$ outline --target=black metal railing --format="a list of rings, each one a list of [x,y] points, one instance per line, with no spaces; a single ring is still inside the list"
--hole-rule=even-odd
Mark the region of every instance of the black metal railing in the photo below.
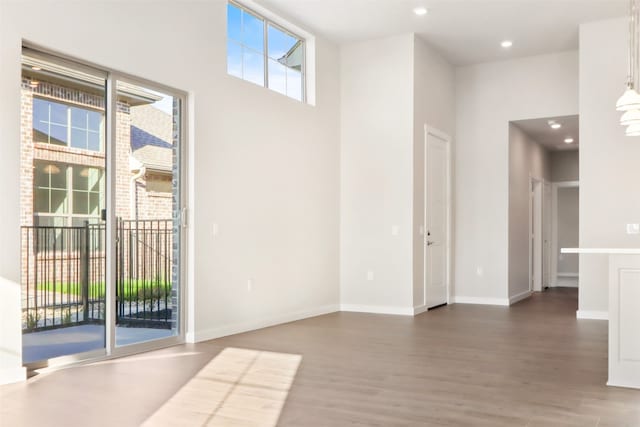
[[[173,220],[128,220],[118,219],[116,255],[117,260],[116,267],[116,312],[117,324],[123,326],[136,326],[169,329],[172,318],[172,304],[173,234]]]
[[[84,226],[70,227],[40,226],[22,226],[22,319],[23,333],[90,323],[104,323],[106,304],[106,282],[105,225],[85,222]],[[172,296],[173,248],[173,220],[126,220],[118,219],[116,247],[116,323],[121,326],[171,328],[174,300]]]

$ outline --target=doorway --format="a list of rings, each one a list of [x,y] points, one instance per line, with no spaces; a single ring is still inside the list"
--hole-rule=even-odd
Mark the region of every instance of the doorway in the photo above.
[[[425,149],[424,168],[425,172],[424,217],[424,305],[429,309],[449,303],[450,230],[450,148],[451,140],[449,136],[431,127],[425,126]]]
[[[509,262],[508,280],[509,303],[513,304],[538,292],[556,285],[557,249],[554,242],[560,230],[554,225],[556,183],[567,180],[578,180],[579,116],[561,116],[513,121],[509,123]]]
[[[530,262],[529,273],[530,281],[529,290],[533,292],[540,292],[549,286],[550,258],[549,254],[550,236],[550,217],[551,187],[549,183],[538,178],[530,177],[530,210],[529,221],[530,237],[529,254]]]
[[[182,296],[184,255],[182,214],[186,201],[183,176],[184,148],[184,93],[164,86],[25,47],[23,51],[21,113],[21,191],[23,363],[31,368],[128,353],[174,344],[183,341]]]
[[[551,271],[552,275],[551,282],[553,287],[578,287],[579,279],[579,254],[561,254],[561,248],[572,248],[579,247],[579,181],[564,181],[553,183],[553,199],[552,224],[553,229],[552,238],[552,260]]]

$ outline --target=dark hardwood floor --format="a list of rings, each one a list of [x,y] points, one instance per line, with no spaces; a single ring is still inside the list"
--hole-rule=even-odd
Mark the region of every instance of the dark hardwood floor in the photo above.
[[[267,400],[247,399],[229,410],[230,417],[214,422],[222,404],[193,396],[203,396],[210,381],[239,367],[229,368],[216,363],[216,356],[227,347],[298,355],[302,357],[288,394],[274,389],[272,395],[286,399],[277,425],[287,426],[640,426],[640,391],[607,387],[607,321],[576,320],[577,289],[556,288],[534,296],[509,308],[455,304],[412,317],[347,313],[336,313],[207,342],[181,346],[127,358],[72,368],[37,376],[26,383],[0,387],[0,426],[139,425],[148,419],[148,425],[202,425],[201,418],[211,425],[273,425],[252,404],[280,410],[278,404],[266,405]],[[264,368],[261,377],[274,379],[280,368]],[[226,379],[226,389],[247,384]],[[169,419],[157,415],[177,412],[183,415]],[[188,392],[198,378],[197,395]],[[190,411],[203,417],[190,417]]]

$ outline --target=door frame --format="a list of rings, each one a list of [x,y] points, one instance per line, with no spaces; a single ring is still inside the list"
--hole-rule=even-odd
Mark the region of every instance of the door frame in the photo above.
[[[155,82],[114,70],[106,69],[108,74],[106,86],[108,111],[106,125],[107,133],[106,142],[114,144],[117,133],[117,121],[115,120],[117,107],[117,81],[135,85],[166,94],[178,99],[180,104],[180,115],[178,136],[180,143],[178,156],[179,170],[179,227],[179,263],[178,290],[179,294],[178,303],[179,314],[177,335],[118,347],[116,343],[115,330],[115,310],[108,310],[105,315],[106,331],[106,357],[121,357],[137,353],[150,351],[184,343],[186,339],[186,299],[188,260],[187,256],[188,240],[187,206],[189,206],[188,179],[187,171],[188,163],[187,114],[188,96],[186,92]],[[117,222],[115,209],[107,209],[108,218],[106,229],[106,238],[110,243],[107,248],[107,257],[106,280],[107,285],[106,297],[111,303],[112,308],[116,307],[115,285],[116,281],[116,256]],[[108,173],[106,189],[106,206],[115,206],[116,194],[116,173]],[[115,150],[111,149],[106,151],[107,172],[110,164],[115,165],[116,157]]]
[[[427,206],[428,152],[427,145],[429,134],[444,141],[446,148],[446,196],[446,213],[445,218],[447,223],[445,228],[446,260],[445,276],[446,292],[446,300],[447,304],[451,304],[451,293],[452,247],[452,166],[451,146],[452,138],[446,133],[428,124],[424,124],[424,136],[423,145],[424,149],[423,164],[424,175],[423,180],[424,189],[423,190],[423,214],[421,232],[423,252],[423,276],[422,280],[423,284],[423,307],[427,308],[427,248],[426,244]]]
[[[552,183],[552,195],[551,220],[552,224],[551,241],[551,250],[552,254],[551,259],[551,282],[550,286],[555,287],[558,283],[558,256],[559,252],[558,233],[558,190],[561,188],[580,188],[579,181],[560,181]]]
[[[529,175],[529,182],[528,196],[529,200],[529,216],[528,227],[529,249],[529,292],[538,292],[544,289],[543,279],[544,267],[544,249],[543,234],[544,226],[543,219],[544,180],[540,178]],[[533,273],[539,269],[537,276]],[[538,227],[535,226],[538,222]]]
[[[22,365],[28,369],[43,372],[60,369],[73,364],[90,363],[168,347],[186,342],[188,313],[188,289],[192,287],[190,272],[191,261],[189,257],[190,237],[191,231],[187,219],[189,215],[191,179],[189,168],[191,145],[189,129],[191,100],[188,92],[172,87],[74,57],[23,39],[22,48],[26,48],[46,56],[55,62],[70,63],[80,68],[97,70],[106,74],[105,87],[105,204],[107,211],[105,238],[106,265],[105,270],[105,305],[111,309],[105,311],[105,348],[86,352],[61,356]],[[179,136],[180,140],[179,164],[180,170],[180,244],[179,253],[180,259],[179,288],[179,302],[178,334],[171,337],[119,347],[115,344],[115,295],[116,261],[115,255],[116,241],[116,219],[115,210],[108,207],[115,206],[116,174],[112,171],[116,156],[113,147],[116,135],[117,81],[121,81],[135,84],[170,95],[180,100]]]

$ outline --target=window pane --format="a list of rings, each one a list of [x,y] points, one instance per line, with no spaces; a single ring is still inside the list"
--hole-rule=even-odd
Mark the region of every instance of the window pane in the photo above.
[[[87,132],[84,130],[72,128],[71,131],[71,141],[70,146],[75,148],[86,149],[87,147]]]
[[[287,71],[287,92],[286,94],[290,97],[299,101],[302,101],[302,76],[301,72],[294,69],[288,68]]]
[[[89,131],[88,135],[87,136],[88,139],[87,144],[87,149],[93,151],[100,151],[101,149],[101,133],[97,132]]]
[[[44,164],[38,163],[34,165],[34,187],[49,187],[49,175],[44,172]]]
[[[227,48],[227,68],[228,74],[241,78],[243,77],[242,68],[242,47],[237,43],[233,41],[229,40]]]
[[[87,128],[87,111],[76,107],[71,107],[71,123],[72,127],[83,129]]]
[[[286,86],[286,67],[278,62],[270,59],[268,73],[269,71],[269,88],[280,93],[285,94],[287,93]]]
[[[102,114],[94,111],[87,111],[88,119],[88,129],[94,131],[99,132],[101,131],[102,119]]]
[[[264,86],[264,58],[262,54],[244,48],[243,57],[243,78],[248,81]]]
[[[62,214],[66,214],[68,210],[67,207],[67,202],[66,197],[67,193],[66,190],[51,190],[51,208],[49,212],[52,213]]]
[[[242,29],[242,40],[243,44],[261,53],[264,53],[264,21],[245,11],[242,11],[242,18],[243,22]]]
[[[286,59],[288,53],[290,53],[298,41],[298,39],[270,25],[268,26],[268,53],[270,58],[274,59],[286,64],[283,60]]]
[[[44,169],[46,173],[50,174],[51,178],[50,183],[51,188],[63,189],[67,189],[67,180],[66,167],[60,165],[54,164],[47,164]]]
[[[73,191],[73,214],[88,214],[88,193],[81,191]]]
[[[241,9],[229,3],[227,6],[227,34],[228,38],[238,41],[242,41],[241,28],[242,24],[241,17]]]
[[[51,124],[50,129],[50,143],[54,144],[63,145],[67,145],[67,128],[68,127],[56,124]]]
[[[78,166],[73,166],[73,190],[87,190],[88,184],[89,168]]]
[[[88,168],[88,187],[89,191],[96,192],[100,192],[102,183],[102,171],[94,168]]]
[[[52,102],[48,102],[50,109],[51,115],[49,120],[53,123],[64,125],[66,126],[68,121],[67,115],[67,111],[68,107],[62,104]]]
[[[100,209],[100,195],[97,193],[89,193],[89,207],[88,214],[93,215],[99,215]]]
[[[49,213],[49,191],[46,189],[36,189],[34,196],[34,208],[35,212],[40,212]]]
[[[48,107],[48,103],[38,98],[33,98],[33,129],[39,132],[44,133],[48,133],[49,112]]]

